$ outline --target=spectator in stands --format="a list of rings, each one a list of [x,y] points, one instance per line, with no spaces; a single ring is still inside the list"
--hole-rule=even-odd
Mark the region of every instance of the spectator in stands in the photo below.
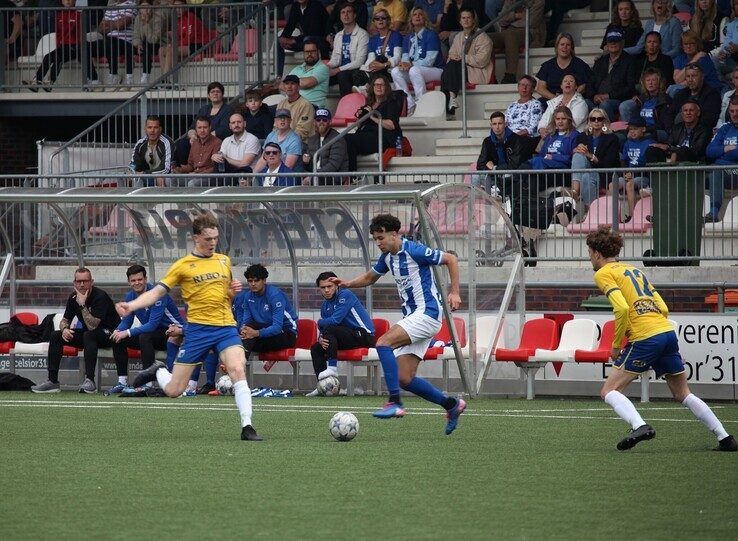
[[[506,126],[504,113],[495,110],[490,116],[490,135],[484,138],[476,166],[476,171],[511,170],[516,170],[523,163],[530,158],[531,148],[522,137]],[[474,175],[473,185],[485,184],[483,186],[488,193],[492,193],[492,185],[496,183],[497,189],[502,197],[510,194],[510,176]],[[503,184],[504,179],[509,182]]]
[[[331,127],[331,113],[328,109],[322,108],[317,110],[315,114],[316,128],[316,133],[309,138],[302,158],[305,170],[311,171],[315,165],[315,171],[320,173],[339,172],[345,172],[349,170],[348,154],[345,139],[340,139],[324,150],[314,163],[315,152],[324,145],[330,142],[340,134]],[[338,176],[324,177],[314,177],[313,185],[342,185],[342,177]]]
[[[154,364],[156,351],[166,351],[173,358],[176,353],[179,344],[172,343],[170,347],[167,332],[171,324],[180,327],[184,326],[184,321],[174,301],[168,293],[151,307],[141,309],[124,317],[111,335],[110,340],[114,343],[124,345],[122,351],[125,355],[125,364],[121,365],[118,376],[118,383],[107,391],[108,395],[121,393],[128,384],[127,369],[128,357],[127,348],[140,350],[140,354],[144,369]],[[126,270],[127,281],[131,289],[125,296],[125,302],[130,302],[145,292],[153,288],[154,284],[147,282],[147,273],[145,267],[138,265],[133,265]],[[134,327],[134,317],[138,319],[139,325]]]
[[[215,172],[215,163],[212,158],[216,154],[220,151],[222,144],[221,139],[213,135],[210,120],[207,116],[199,116],[196,120],[195,126],[196,138],[191,144],[188,159],[186,163],[182,165],[173,167],[173,172],[183,174],[208,174]],[[193,178],[186,182],[187,187],[206,186],[210,185],[210,179],[201,177],[199,178]],[[225,159],[223,155],[219,156],[224,159],[223,165],[225,165]],[[180,185],[184,184],[184,178],[180,183]]]
[[[391,78],[390,70],[399,64],[401,60],[403,39],[399,32],[390,29],[390,15],[385,9],[375,9],[373,15],[373,23],[377,33],[370,37],[368,45],[368,53],[366,61],[359,71],[355,73],[354,82],[357,87],[353,90],[366,94],[365,86],[369,79],[380,73],[384,74],[387,78]]]
[[[73,59],[80,59],[81,52],[80,48],[81,36],[81,11],[59,10],[56,14],[56,24],[55,28],[56,42],[56,49],[45,54],[33,80],[24,80],[23,84],[28,86],[31,91],[38,92],[37,85],[43,85],[43,90],[49,91],[56,80],[63,64]],[[74,0],[61,0],[63,7],[68,8],[75,6]],[[87,62],[87,75],[89,79],[89,62]],[[48,79],[44,76],[48,73]]]
[[[281,157],[286,166],[295,171],[303,171],[301,158],[303,145],[301,138],[290,128],[291,116],[289,109],[277,109],[274,122],[274,130],[265,138],[265,143],[273,142],[278,144],[282,153]],[[265,168],[266,163],[263,156],[259,160],[254,168],[255,172]]]
[[[634,58],[635,71],[639,81],[647,68],[654,68],[660,71],[662,80],[667,88],[674,83],[673,76],[674,69],[672,58],[661,51],[661,34],[652,30],[646,35],[645,40],[644,50]],[[643,93],[643,88],[638,85],[636,89],[638,93]],[[623,117],[628,119],[630,115]]]
[[[340,17],[344,27],[335,36],[333,51],[328,64],[331,81],[335,81],[339,87],[339,93],[341,97],[351,93],[355,75],[366,61],[369,36],[367,32],[356,24],[356,13],[354,4],[347,2],[340,7]]]
[[[257,90],[250,90],[245,93],[245,107],[240,108],[246,122],[247,131],[255,136],[262,142],[272,130],[274,125],[274,117],[267,105],[263,103],[261,95]]]
[[[715,66],[710,56],[703,52],[701,40],[693,31],[689,30],[682,35],[682,46],[683,52],[676,56],[673,60],[674,68],[674,78],[675,84],[668,88],[667,92],[670,96],[674,97],[678,91],[684,89],[686,85],[686,66],[693,64],[697,64],[701,69],[705,83],[719,92],[722,90],[723,86],[719,79]]]
[[[403,90],[407,96],[407,105],[409,113],[413,110],[416,102],[426,91],[426,83],[440,80],[444,63],[440,48],[440,43],[438,35],[428,27],[428,20],[424,10],[415,7],[411,13],[411,22],[412,32],[404,37],[402,59],[400,64],[391,70],[391,75],[396,88]],[[409,90],[408,83],[413,84],[414,98]]]
[[[645,43],[645,38],[651,31],[658,31],[661,37],[661,49],[663,53],[672,58],[676,57],[680,52],[680,40],[682,33],[682,27],[681,23],[677,18],[672,16],[672,7],[671,0],[652,0],[651,5],[651,11],[654,18],[645,22],[644,28],[644,32],[635,46],[626,48],[626,52],[632,55],[636,55],[643,51]]]
[[[724,16],[718,9],[715,0],[697,0],[693,14],[690,23],[690,29],[701,39],[705,53],[709,55],[712,51],[720,46],[721,40],[720,28]]]
[[[296,185],[299,182],[297,178],[288,174],[294,171],[284,163],[282,150],[279,144],[272,142],[265,143],[261,159],[265,164],[262,169],[256,169],[256,172],[267,176],[262,177],[254,177],[253,181],[255,186],[268,187],[279,186],[283,187]],[[242,179],[242,185],[247,185],[246,179]]]
[[[620,159],[622,167],[635,167],[640,168],[646,166],[646,157],[648,148],[656,142],[646,131],[646,122],[640,115],[628,120],[628,134],[627,139],[621,151]],[[642,172],[627,171],[618,180],[619,189],[624,189],[629,209],[628,217],[623,222],[628,222],[632,217],[636,201],[637,192],[650,186],[649,178]],[[613,190],[612,182],[608,189]]]
[[[74,291],[68,298],[63,317],[60,323],[60,330],[51,333],[48,352],[48,381],[30,388],[35,393],[60,393],[59,370],[64,344],[83,349],[85,369],[85,379],[78,391],[90,394],[97,392],[95,377],[98,349],[112,347],[118,373],[127,374],[127,357],[124,351],[125,346],[111,341],[111,334],[121,322],[113,302],[106,292],[94,286],[91,270],[83,267],[75,270],[73,283]],[[82,328],[71,329],[71,323],[76,316]]]
[[[565,106],[559,106],[554,109],[548,130],[548,135],[540,141],[537,155],[521,166],[521,169],[533,169],[537,170],[556,169],[570,169],[574,150],[579,133],[575,128],[571,110]],[[542,173],[530,176],[528,189],[530,193],[534,194],[555,186],[563,186],[566,180],[562,174],[550,174]]]
[[[518,83],[517,87],[519,98],[509,105],[505,113],[505,117],[507,125],[512,131],[521,136],[531,138],[537,138],[538,124],[543,113],[543,109],[540,101],[533,98],[533,93],[536,83],[536,79],[529,75],[523,75]]]
[[[444,44],[451,44],[456,33],[462,31],[459,17],[463,7],[470,7],[476,12],[476,21],[484,26],[488,21],[482,0],[445,0],[442,17],[440,25],[439,38]]]
[[[149,78],[154,57],[158,54],[166,36],[167,28],[167,18],[162,10],[154,10],[150,8],[151,4],[148,2],[141,2],[139,5],[139,11],[134,21],[132,45],[137,54],[142,58],[142,73],[139,82],[142,86],[148,84]],[[162,74],[167,72],[162,70]]]
[[[561,84],[563,77],[568,74],[573,74],[578,84],[577,91],[582,95],[592,76],[592,70],[586,63],[575,55],[574,39],[571,34],[563,33],[557,37],[555,44],[555,57],[544,62],[536,75],[538,81],[536,90],[544,100],[549,100],[562,93]]]
[[[110,7],[106,10],[102,20],[98,26],[98,30],[105,38],[89,44],[89,53],[91,57],[107,57],[109,68],[109,73],[106,79],[106,86],[110,88],[116,88],[121,81],[118,71],[118,57],[123,55],[125,64],[125,77],[123,81],[123,87],[130,87],[133,83],[133,73],[134,55],[132,43],[133,37],[133,23],[137,13],[135,0],[112,0]],[[91,65],[89,85],[94,85],[98,78],[95,68]]]
[[[407,9],[403,0],[378,0],[375,5],[374,9],[374,13],[380,10],[386,11],[390,17],[390,29],[394,31],[402,32],[405,28],[408,18],[408,14]],[[373,23],[370,27],[369,32],[372,34],[377,31],[376,27]]]
[[[732,89],[724,94],[722,97],[721,108],[717,122],[715,126],[716,129],[720,128],[725,122],[729,121],[728,108],[730,98],[735,94],[738,87],[738,66],[731,71],[730,82]]]
[[[627,119],[640,115],[646,122],[648,131],[655,135],[656,139],[660,142],[665,142],[674,120],[674,113],[672,107],[672,100],[665,92],[665,85],[660,72],[657,68],[647,68],[642,77],[640,85],[644,90],[642,94],[620,104],[620,118]]]
[[[444,8],[446,4],[446,0],[415,0],[414,3],[413,8],[420,8],[425,11],[432,29],[437,32],[441,32],[441,24]]]
[[[553,128],[552,119],[554,111],[561,106],[567,107],[571,111],[575,129],[580,130],[585,128],[587,124],[587,116],[589,111],[589,107],[585,99],[577,90],[578,86],[578,82],[574,75],[568,73],[562,80],[561,85],[562,93],[558,95],[548,102],[547,107],[538,123],[538,132],[541,137],[546,137]]]
[[[495,68],[490,58],[493,52],[492,42],[486,33],[480,33],[473,39],[469,46],[468,40],[478,30],[476,15],[472,8],[465,6],[459,12],[460,22],[462,31],[455,35],[448,55],[447,62],[443,69],[441,77],[441,89],[446,96],[447,113],[453,115],[459,106],[457,95],[461,91],[462,77],[461,71],[464,66],[467,71],[466,82],[477,85],[488,84]],[[468,45],[468,50],[462,63],[462,54]]]
[[[718,70],[721,76],[725,76],[733,71],[734,68],[738,66],[738,0],[733,0],[730,15],[730,20],[725,26],[725,34],[721,46],[716,54]]]
[[[315,133],[314,116],[315,109],[309,101],[300,95],[300,79],[294,75],[287,75],[283,80],[282,85],[286,98],[277,105],[278,110],[284,109],[289,111],[291,116],[291,128],[300,138],[304,142]]]
[[[673,125],[671,129],[666,142],[660,142],[652,144],[647,151],[646,159],[647,163],[662,163],[668,161],[673,163],[686,162],[706,162],[706,148],[711,136],[711,130],[703,125],[700,120],[701,112],[700,103],[690,97],[682,104],[681,111],[682,122]]]
[[[0,15],[4,18],[3,22],[6,57],[8,61],[13,61],[22,54],[23,19],[20,11],[16,11],[16,4],[10,0],[0,0],[0,7],[3,11]]]
[[[248,267],[244,273],[249,288],[239,293],[233,300],[233,306],[238,328],[248,360],[252,352],[274,351],[286,348],[294,348],[296,342],[298,314],[287,295],[281,289],[266,283],[269,273],[263,265],[257,263]]]
[[[312,104],[315,108],[325,107],[326,99],[328,93],[330,73],[329,68],[320,59],[320,51],[317,43],[315,39],[310,38],[303,41],[303,50],[304,60],[303,64],[294,67],[289,74],[299,78],[299,89],[300,95]]]
[[[719,116],[721,101],[719,92],[704,83],[703,73],[699,64],[693,63],[685,66],[685,80],[686,88],[679,91],[674,95],[672,106],[674,111],[680,111],[683,103],[690,97],[695,98],[701,105],[701,113],[702,122],[708,127],[713,127],[717,122]],[[680,121],[677,116],[676,122]]]
[[[233,113],[233,109],[229,104],[225,103],[224,96],[224,87],[220,82],[214,81],[207,86],[207,92],[209,103],[201,106],[186,135],[175,142],[175,151],[174,162],[178,164],[185,164],[189,158],[190,152],[190,147],[197,137],[196,128],[196,124],[197,118],[204,117],[209,118],[212,135],[222,140],[231,135],[230,122],[230,118]]]
[[[328,15],[322,3],[318,0],[296,0],[292,4],[289,16],[278,41],[277,54],[277,74],[282,75],[284,67],[285,50],[297,51],[302,50],[305,38],[313,38],[321,51],[321,58],[328,58],[330,47],[326,39],[328,31]],[[300,35],[292,36],[297,28],[301,31]]]
[[[176,32],[177,40],[177,51],[175,52],[173,48],[173,43],[168,43],[160,48],[161,64],[162,73],[169,71],[175,62],[180,60],[193,54],[210,40],[211,31],[206,28],[202,20],[198,17],[194,11],[186,7],[186,0],[174,0],[175,12],[174,32]]]
[[[525,44],[525,6],[522,6],[515,11],[502,18],[497,24],[499,30],[489,34],[495,50],[503,49],[505,57],[505,72],[500,84],[511,84],[516,82],[521,51]],[[543,47],[545,39],[545,33],[544,12],[545,0],[531,0],[529,10],[529,24],[530,34],[529,47]],[[518,0],[505,0],[504,8]]]
[[[317,323],[319,331],[319,337],[317,342],[311,346],[310,351],[315,374],[318,380],[337,375],[337,351],[356,348],[370,348],[375,346],[375,330],[373,322],[368,312],[356,295],[347,288],[338,286],[328,279],[337,277],[334,272],[327,271],[319,274],[316,280],[316,285],[324,299],[320,311],[320,318]],[[317,389],[305,396],[317,396],[319,393]]]
[[[551,14],[547,24],[546,45],[548,46],[552,45],[558,33],[558,29],[562,22],[566,13],[571,10],[585,7],[589,5],[590,0],[546,0],[545,11],[551,10]]]
[[[216,165],[216,171],[220,173],[251,173],[254,162],[261,153],[261,147],[258,138],[254,135],[246,131],[244,116],[240,113],[232,113],[229,119],[229,126],[232,134],[222,141],[219,151],[212,154],[211,159]]]
[[[394,148],[398,138],[403,137],[399,121],[400,109],[396,101],[392,98],[389,80],[381,73],[369,83],[367,101],[367,105],[357,111],[357,118],[364,115],[372,110],[376,110],[381,113],[383,130],[382,151],[388,148]],[[371,118],[366,121],[361,130],[346,136],[347,151],[349,158],[349,171],[357,171],[357,157],[361,155],[369,155],[377,152],[378,130],[378,120]]]
[[[589,112],[587,126],[577,139],[577,144],[573,151],[571,167],[573,170],[619,168],[620,144],[618,138],[610,129],[610,122],[604,109],[596,108]],[[599,192],[604,180],[597,171],[590,172],[572,172],[571,190],[574,199],[582,201],[586,207],[599,196]]]
[[[156,186],[163,187],[166,183],[164,178],[155,176],[171,173],[174,144],[170,137],[162,133],[162,125],[160,117],[153,115],[148,115],[145,125],[145,136],[138,140],[133,149],[131,161],[128,168],[135,174],[148,175],[155,178],[139,178],[134,182],[136,186]]]
[[[734,95],[730,100],[728,110],[730,121],[722,125],[717,131],[707,147],[706,156],[715,165],[738,165],[738,96]],[[703,218],[706,223],[719,221],[720,213],[724,198],[724,189],[735,189],[738,185],[738,176],[733,169],[711,171],[708,176],[708,182],[710,194],[710,212]]]
[[[617,29],[608,32],[605,37],[607,54],[600,57],[594,63],[591,83],[587,88],[585,95],[591,107],[598,106],[608,112],[608,117],[614,119],[618,112],[619,104],[635,95],[635,88],[637,79],[632,57],[624,51],[624,37],[622,32]]]
[[[328,37],[332,44],[335,39],[335,35],[344,28],[344,24],[340,16],[341,9],[346,5],[353,5],[355,13],[355,24],[366,31],[369,24],[369,13],[367,3],[363,0],[340,0],[332,6],[333,8],[330,13],[329,21],[330,27]]]
[[[612,30],[619,30],[624,34],[624,47],[632,47],[636,45],[644,31],[637,8],[632,0],[619,0],[613,7],[611,22],[607,27],[605,32],[605,36]],[[604,36],[600,48],[604,50],[606,47],[606,41]]]

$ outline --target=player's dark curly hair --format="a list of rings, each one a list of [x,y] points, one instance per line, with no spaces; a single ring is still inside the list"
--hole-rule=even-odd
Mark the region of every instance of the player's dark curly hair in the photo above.
[[[319,286],[320,282],[332,277],[337,277],[337,276],[334,272],[330,271],[325,271],[321,273],[320,273],[316,279],[316,286],[320,287]]]
[[[610,226],[605,225],[601,225],[597,230],[588,234],[586,239],[586,243],[591,249],[600,253],[603,257],[607,258],[616,257],[620,252],[623,246],[623,239],[620,234],[611,230]]]
[[[248,267],[244,273],[245,278],[251,278],[259,280],[264,280],[268,278],[269,274],[266,268],[261,264],[256,263]]]
[[[370,234],[377,232],[379,233],[384,232],[399,232],[401,225],[400,219],[390,214],[379,214],[373,218],[370,224],[369,229]]]
[[[192,234],[201,234],[204,229],[209,228],[218,229],[219,225],[217,219],[213,215],[207,212],[198,216],[193,220],[192,227]]]

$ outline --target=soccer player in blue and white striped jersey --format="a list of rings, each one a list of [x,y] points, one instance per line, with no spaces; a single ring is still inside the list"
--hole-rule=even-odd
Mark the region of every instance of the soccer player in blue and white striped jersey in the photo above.
[[[400,388],[413,393],[429,401],[442,406],[447,412],[446,434],[451,434],[457,426],[459,417],[466,407],[466,401],[448,396],[425,380],[416,376],[418,364],[423,359],[432,339],[441,328],[442,300],[431,269],[431,265],[446,265],[450,276],[449,305],[453,311],[461,305],[458,263],[455,256],[403,238],[399,233],[401,225],[400,219],[388,214],[374,216],[370,224],[370,232],[377,246],[382,253],[370,271],[347,282],[337,278],[330,279],[337,285],[351,288],[368,286],[377,282],[381,276],[389,272],[395,280],[402,303],[403,319],[377,340],[377,350],[390,396],[389,402],[373,416],[380,418],[402,417],[406,413],[400,398]]]

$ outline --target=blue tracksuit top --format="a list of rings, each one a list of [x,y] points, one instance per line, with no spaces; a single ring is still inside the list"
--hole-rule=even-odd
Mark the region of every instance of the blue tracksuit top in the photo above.
[[[321,307],[321,318],[317,323],[319,328],[322,329],[328,326],[343,326],[355,329],[362,329],[373,336],[375,330],[373,323],[367,311],[355,294],[349,290],[344,288],[339,288],[337,292],[332,299],[324,300]]]
[[[257,295],[248,290],[243,291],[234,298],[233,304],[238,330],[246,325],[259,330],[261,337],[275,336],[283,332],[289,332],[297,335],[297,313],[290,301],[283,291],[275,286],[267,284],[262,295]]]
[[[573,130],[567,134],[563,134],[556,132],[546,137],[542,146],[539,152],[539,157],[545,169],[553,169],[570,168],[571,164],[573,151],[577,144],[576,142],[579,135],[579,131]],[[551,158],[546,158],[545,155],[551,155]]]
[[[646,163],[646,152],[649,146],[657,141],[655,141],[649,137],[644,137],[643,139],[635,140],[627,139],[623,146],[620,158],[626,165],[634,167],[643,167]]]
[[[175,324],[179,326],[184,326],[184,321],[174,301],[169,294],[161,298],[152,306],[140,309],[122,319],[116,330],[122,331],[129,330],[131,336],[152,332],[158,329],[162,329],[166,330],[170,324]],[[131,289],[125,296],[125,302],[133,301],[138,295]],[[131,329],[134,319],[134,315],[142,325]],[[155,286],[148,282],[146,286],[146,292]]]
[[[417,34],[412,32],[403,38],[403,46],[402,61],[412,62],[416,66],[433,67],[442,68],[444,64],[439,36],[436,32],[428,28],[424,28]]]
[[[715,165],[733,165],[738,163],[738,148],[726,153],[724,151],[724,146],[733,145],[738,145],[738,126],[729,122],[720,127],[707,147],[706,154],[709,159],[714,161]]]

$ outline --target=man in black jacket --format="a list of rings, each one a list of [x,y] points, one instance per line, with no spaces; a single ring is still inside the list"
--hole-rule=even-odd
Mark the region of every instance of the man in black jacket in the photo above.
[[[690,63],[685,68],[685,84],[687,88],[678,91],[674,96],[672,107],[674,111],[681,111],[681,107],[690,97],[699,103],[701,112],[701,123],[706,127],[710,129],[716,125],[720,113],[721,105],[721,100],[719,92],[708,85],[704,83],[704,76],[703,71],[700,65],[696,63]],[[678,115],[674,122],[679,123],[681,120]]]
[[[277,75],[281,77],[284,69],[285,50],[302,51],[303,41],[309,37],[314,38],[320,49],[322,58],[327,59],[330,54],[330,45],[326,40],[329,27],[329,17],[322,3],[318,0],[296,0],[292,5],[288,19],[279,39],[277,50]],[[293,35],[295,29],[299,29],[301,33],[298,37]]]
[[[504,113],[497,111],[490,115],[491,134],[483,140],[482,147],[477,162],[477,171],[508,170],[517,170],[521,164],[531,157],[530,149],[524,143],[523,138],[506,127]],[[487,192],[491,192],[494,183],[503,197],[510,191],[510,175],[480,175],[476,175],[474,185],[483,185]]]
[[[706,149],[712,135],[710,130],[700,121],[701,113],[700,103],[695,98],[688,98],[681,106],[681,116],[683,121],[673,126],[669,134],[667,144],[660,143],[652,144],[647,151],[646,157],[647,163],[660,163],[669,159],[672,163],[685,162],[706,162]]]
[[[48,352],[48,381],[32,387],[33,393],[55,393],[60,391],[58,376],[64,345],[68,345],[83,349],[86,378],[79,388],[80,393],[94,393],[98,390],[94,382],[98,348],[112,347],[115,361],[120,373],[124,367],[127,373],[127,361],[126,344],[116,343],[110,339],[113,332],[121,322],[113,302],[106,292],[94,286],[91,271],[86,268],[78,268],[74,274],[74,291],[67,300],[63,318],[60,323],[60,330],[51,333]],[[76,316],[82,328],[71,328],[71,324]]]
[[[172,172],[172,160],[174,148],[174,143],[171,138],[163,134],[161,119],[155,115],[148,115],[145,126],[145,136],[138,140],[134,147],[129,169],[136,174],[150,175],[155,178],[140,178],[135,181],[137,186],[165,186],[165,178],[156,176]]]
[[[632,98],[636,93],[636,74],[632,56],[624,51],[624,37],[622,31],[618,29],[611,29],[605,36],[607,54],[600,57],[594,62],[592,79],[584,92],[591,109],[596,106],[605,110],[610,120],[615,120],[620,102]]]

